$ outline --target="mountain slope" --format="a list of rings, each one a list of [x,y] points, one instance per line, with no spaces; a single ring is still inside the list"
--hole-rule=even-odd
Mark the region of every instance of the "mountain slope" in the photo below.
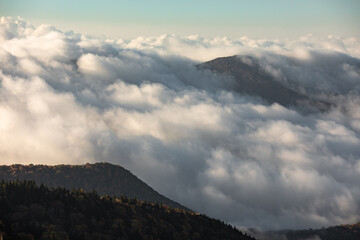
[[[139,199],[153,202],[157,202],[176,208],[188,209],[180,204],[173,201],[160,194],[153,189],[127,170],[120,166],[107,163],[94,163],[96,164],[74,165],[58,165],[54,166],[38,165],[22,165],[0,166],[0,179],[9,180],[26,180],[34,180],[38,185],[42,183],[50,187],[64,187],[68,189],[79,188],[89,191],[95,190],[101,195],[115,195],[120,196],[124,195],[131,198],[135,197]]]
[[[356,224],[346,225],[335,226],[326,228],[318,229],[299,230],[293,231],[286,231],[282,234],[286,236],[288,240],[297,240],[310,239],[333,240],[345,239],[348,240],[359,240],[360,238],[360,222]]]
[[[211,218],[183,210],[166,207],[138,201],[134,199],[107,197],[100,197],[93,192],[89,193],[80,190],[71,192],[63,188],[49,188],[42,185],[38,188],[34,181],[22,181],[8,182],[0,181],[0,239],[40,239],[44,240],[57,239],[65,240],[70,239],[86,240],[99,239],[147,239],[151,240],[158,239],[210,239],[230,239],[247,240],[254,239],[245,235],[233,227]]]
[[[257,62],[257,60],[251,57],[246,57],[252,60],[252,64],[248,64],[244,62],[237,56],[231,56],[229,57],[223,57],[212,60],[199,65],[197,66],[201,70],[205,70],[207,69],[222,75],[232,77],[225,82],[224,85],[225,90],[233,91],[246,94],[260,97],[270,103],[278,103],[286,107],[296,107],[308,110],[314,110],[325,111],[330,108],[330,104],[319,100],[313,99],[305,95],[299,93],[285,86],[280,82],[275,80],[273,76],[263,70]]]
[[[327,227],[327,228],[324,227],[320,229],[314,229],[292,230],[266,231],[266,232],[255,230],[257,229],[249,229],[248,231],[250,234],[255,236],[259,239],[266,240],[340,240],[344,239],[349,240],[360,240],[360,222],[354,224],[347,224],[336,226]]]

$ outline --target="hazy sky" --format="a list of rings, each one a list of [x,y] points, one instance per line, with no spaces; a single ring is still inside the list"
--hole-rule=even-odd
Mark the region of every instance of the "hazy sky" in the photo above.
[[[360,29],[357,25],[360,21],[360,0],[278,0],[274,1],[262,0],[189,0],[178,1],[170,0],[105,0],[101,1],[87,0],[60,0],[35,0],[31,1],[21,0],[0,0],[0,16],[22,17],[34,24],[46,23],[55,25],[63,30],[73,30],[84,33],[99,35],[103,34],[116,37],[131,38],[138,36],[156,36],[162,34],[190,35],[195,34],[207,37],[220,36],[238,37],[246,35],[257,38],[273,38],[296,37],[307,34],[324,35],[330,34],[344,36],[360,36]]]

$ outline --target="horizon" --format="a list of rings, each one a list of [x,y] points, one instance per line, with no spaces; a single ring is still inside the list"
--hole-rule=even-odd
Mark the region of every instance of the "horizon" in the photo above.
[[[355,0],[346,0],[292,1],[280,0],[275,2],[262,0],[250,1],[244,1],[228,0],[219,2],[215,0],[207,1],[203,0],[193,1],[188,0],[179,2],[162,0],[148,1],[115,1],[111,0],[101,1],[54,1],[36,0],[31,2],[20,0],[9,1],[0,0],[0,16],[22,17],[36,25],[44,23],[54,25],[66,32],[71,30],[95,36],[106,35],[110,37],[119,37],[127,39],[143,36],[147,37],[168,34],[173,34],[181,36],[198,35],[205,37],[225,36],[235,38],[246,36],[257,39],[262,38],[297,38],[310,34],[322,36],[332,35],[346,37],[360,37],[360,31],[358,27],[360,6],[360,2]]]

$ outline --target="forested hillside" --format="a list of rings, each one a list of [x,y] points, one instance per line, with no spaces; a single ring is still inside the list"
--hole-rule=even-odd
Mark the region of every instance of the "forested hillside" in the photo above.
[[[290,231],[285,231],[284,234],[287,238],[289,240],[297,240],[310,239],[333,240],[339,240],[343,239],[350,240],[359,240],[360,238],[360,222],[356,224],[349,224],[319,229],[313,229]]]
[[[34,181],[20,181],[6,182],[2,180],[0,184],[0,236],[7,240],[22,239],[33,239],[52,240],[57,239],[61,240],[72,239],[82,240],[117,239],[162,239],[166,240],[177,239],[204,239],[209,240],[214,239],[235,239],[240,240],[253,239],[233,227],[222,222],[208,217],[183,210],[170,208],[165,206],[123,197],[119,198],[106,196],[101,197],[94,192],[86,192],[82,190],[70,191],[63,188],[49,188],[43,185],[37,186]]]

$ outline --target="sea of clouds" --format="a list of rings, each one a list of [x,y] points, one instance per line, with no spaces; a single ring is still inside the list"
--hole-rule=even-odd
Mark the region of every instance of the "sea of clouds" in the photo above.
[[[271,229],[319,227],[360,221],[360,41],[353,38],[345,39],[338,37],[319,38],[309,35],[297,40],[264,40],[216,38],[208,39],[197,36],[182,37],[171,35],[129,40],[91,37],[72,32],[63,32],[50,25],[33,26],[22,19],[2,17],[0,21],[0,164],[79,164],[104,161],[122,165],[158,191],[192,209],[240,226]],[[258,60],[262,69],[276,77],[278,81],[304,94],[328,100],[335,104],[331,110],[323,113],[303,114],[277,104],[271,105],[260,99],[224,90],[224,78],[209,71],[199,71],[196,65],[212,58],[241,54],[244,62],[252,63],[245,56],[250,56]]]

